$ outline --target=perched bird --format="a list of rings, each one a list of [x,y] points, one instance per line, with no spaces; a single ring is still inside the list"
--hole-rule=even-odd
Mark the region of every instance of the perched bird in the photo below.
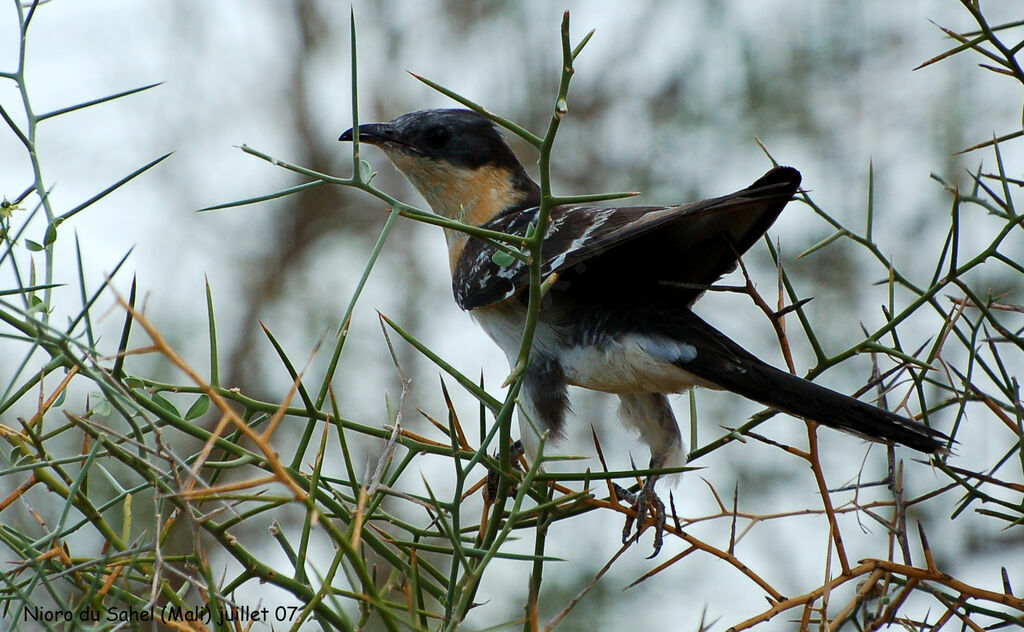
[[[709,285],[736,267],[738,258],[760,239],[798,189],[802,175],[792,167],[775,167],[745,189],[724,196],[678,206],[612,207],[564,206],[552,208],[542,250],[542,275],[559,275],[544,298],[520,398],[520,430],[528,455],[538,443],[531,424],[557,438],[562,434],[568,410],[567,385],[618,394],[625,423],[636,430],[650,449],[651,469],[684,465],[687,452],[666,394],[682,392],[696,386],[730,391],[778,410],[873,440],[897,442],[928,454],[944,450],[946,436],[930,428],[767,365],[692,312],[691,307]],[[538,220],[540,192],[491,120],[470,110],[446,109],[411,112],[389,122],[359,125],[359,141],[379,147],[440,216],[506,233],[522,235]],[[454,230],[446,230],[455,299],[516,364],[527,311],[528,268],[523,262],[502,260],[494,246]],[[649,509],[660,528],[665,512],[653,489],[658,476],[649,476],[635,502],[641,531]],[[627,521],[624,542],[630,538],[631,523]],[[352,129],[338,139],[352,140]]]

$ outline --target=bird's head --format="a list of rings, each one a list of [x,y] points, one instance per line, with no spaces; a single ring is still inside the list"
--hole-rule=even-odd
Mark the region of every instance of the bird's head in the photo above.
[[[387,157],[412,183],[437,214],[475,225],[480,225],[507,211],[539,205],[539,188],[529,177],[498,129],[489,119],[473,111],[457,109],[420,110],[403,115],[389,122],[363,124],[358,127],[359,141],[379,147]],[[342,141],[352,141],[354,132],[350,128],[338,138]]]

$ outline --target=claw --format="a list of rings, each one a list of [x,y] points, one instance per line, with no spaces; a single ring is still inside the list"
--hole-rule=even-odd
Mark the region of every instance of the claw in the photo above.
[[[639,529],[635,537],[632,532],[635,518],[627,515],[622,534],[622,542],[624,545],[630,543],[634,539],[638,539],[639,535]]]
[[[497,470],[488,469],[486,484],[483,491],[485,502],[490,503],[496,497],[500,475]],[[512,467],[517,470],[522,471],[520,464],[520,459],[525,453],[525,449],[521,440],[517,440],[510,446]],[[513,487],[510,493],[515,494],[515,487]]]
[[[612,483],[615,493],[619,500],[623,501],[631,506],[635,506],[637,501],[637,495],[627,490],[616,483]],[[622,544],[629,544],[632,534],[632,528],[635,521],[635,517],[627,515],[626,522],[622,534]]]
[[[646,524],[647,513],[651,513],[654,520],[655,533],[654,540],[654,551],[647,559],[655,558],[661,550],[663,543],[663,534],[666,521],[665,505],[654,492],[655,477],[649,477],[643,488],[638,494],[634,494],[617,485],[614,485],[616,495],[635,509],[637,517],[627,516],[622,535],[622,544],[628,544],[632,541],[637,541]],[[636,533],[632,530],[635,522],[637,526]]]
[[[635,540],[638,541],[640,533],[645,524],[647,515],[649,497],[642,492],[637,495],[634,507],[637,514],[637,519],[638,525]]]
[[[666,522],[666,515],[664,502],[650,489],[650,499],[653,504],[652,513],[654,513],[655,523],[654,550],[647,559],[652,559],[657,556],[661,549],[663,544],[663,534]]]
[[[511,459],[513,466],[521,470],[519,463],[520,458],[525,455],[525,449],[522,440],[515,440],[510,447],[511,455]]]
[[[483,489],[483,497],[486,504],[490,505],[497,495],[498,485],[500,476],[497,470],[488,468],[487,472],[486,483]]]

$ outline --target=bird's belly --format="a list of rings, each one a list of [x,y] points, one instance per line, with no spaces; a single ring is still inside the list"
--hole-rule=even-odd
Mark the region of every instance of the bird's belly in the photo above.
[[[564,372],[569,383],[583,388],[614,393],[676,393],[685,391],[695,386],[717,387],[669,361],[674,356],[685,358],[696,355],[696,351],[691,345],[637,335],[628,335],[598,346],[576,346],[566,350],[562,358]]]
[[[613,393],[679,393],[696,386],[721,388],[679,367],[697,358],[697,350],[693,345],[659,336],[632,333],[606,339],[594,344],[571,344],[571,335],[542,321],[537,327],[533,343],[534,351],[558,362],[561,366],[567,382],[587,389]],[[471,311],[473,316],[486,332],[505,352],[512,366],[516,362],[525,319],[525,307],[515,299]]]
[[[487,334],[505,353],[511,367],[516,364],[526,320],[526,307],[515,298],[492,305],[472,310],[470,314]],[[538,322],[533,341],[533,350],[552,358],[560,357],[559,351],[562,347],[561,334],[547,323]]]

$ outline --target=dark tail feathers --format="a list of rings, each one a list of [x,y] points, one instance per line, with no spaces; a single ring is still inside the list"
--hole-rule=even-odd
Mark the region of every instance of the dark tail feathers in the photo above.
[[[727,390],[794,416],[810,419],[823,425],[855,434],[874,441],[893,441],[925,453],[942,453],[948,450],[949,438],[940,432],[921,424],[775,368],[761,361],[691,312],[674,312],[675,320],[665,329],[696,348],[696,355],[686,361],[677,361],[678,366]]]
[[[721,384],[728,389],[753,400],[794,416],[807,418],[826,426],[849,432],[873,441],[892,441],[925,453],[941,453],[947,449],[948,438],[940,432],[891,412],[834,391],[758,361],[753,365],[748,365],[746,375],[730,384]]]

